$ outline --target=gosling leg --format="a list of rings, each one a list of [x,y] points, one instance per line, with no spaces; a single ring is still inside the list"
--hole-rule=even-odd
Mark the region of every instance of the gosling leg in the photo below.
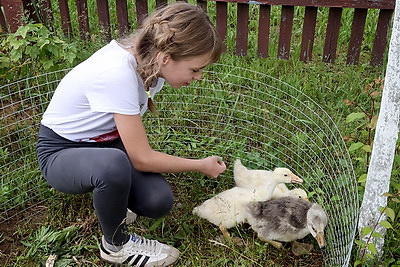
[[[277,241],[271,240],[267,240],[259,235],[257,236],[261,239],[260,240],[268,243],[272,245],[276,248],[279,249],[283,248],[283,247],[282,243],[281,243]]]
[[[219,226],[219,228],[221,231],[223,235],[226,240],[231,240],[231,237],[228,231],[225,226],[224,227],[221,223]]]
[[[283,247],[282,243],[275,241],[271,240],[267,240],[265,241],[272,245],[276,248],[278,249],[282,249]]]

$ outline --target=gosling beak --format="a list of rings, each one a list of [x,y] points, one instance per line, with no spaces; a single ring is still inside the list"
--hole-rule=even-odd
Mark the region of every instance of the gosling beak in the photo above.
[[[315,238],[316,239],[318,244],[321,249],[325,249],[326,245],[326,241],[324,237],[324,232],[320,232],[319,234],[318,232]]]
[[[293,173],[290,175],[291,181],[289,182],[294,183],[302,183],[303,181],[303,180],[294,174]]]

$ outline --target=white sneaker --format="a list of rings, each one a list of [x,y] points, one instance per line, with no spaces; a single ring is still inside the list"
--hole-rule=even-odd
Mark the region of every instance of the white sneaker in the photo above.
[[[100,246],[100,255],[103,260],[112,263],[127,264],[131,266],[149,267],[156,266],[168,266],[176,262],[179,256],[179,251],[175,248],[159,242],[155,240],[150,240],[132,233],[130,240],[124,245],[120,251],[116,252],[109,251],[106,247],[106,242],[104,236],[102,238],[102,242]]]
[[[126,218],[125,217],[125,222],[128,226],[128,224],[132,224],[136,219],[137,218],[137,214],[133,212],[129,209],[127,209]]]

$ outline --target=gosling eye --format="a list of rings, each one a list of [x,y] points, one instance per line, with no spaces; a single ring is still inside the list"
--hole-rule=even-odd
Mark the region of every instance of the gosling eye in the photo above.
[[[289,176],[287,175],[289,174],[284,174],[285,177]]]

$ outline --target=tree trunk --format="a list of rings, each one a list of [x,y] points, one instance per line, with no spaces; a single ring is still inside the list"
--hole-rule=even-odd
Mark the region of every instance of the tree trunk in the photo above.
[[[367,226],[384,235],[387,230],[378,223],[386,218],[386,216],[380,217],[379,206],[387,206],[387,197],[381,195],[389,191],[389,187],[392,167],[394,159],[395,148],[399,130],[400,112],[400,0],[397,0],[395,10],[391,40],[390,40],[388,61],[380,111],[377,123],[372,152],[367,178],[363,201],[361,208],[359,222],[359,230]],[[384,238],[375,238],[369,242],[375,242],[379,257],[383,255]]]

